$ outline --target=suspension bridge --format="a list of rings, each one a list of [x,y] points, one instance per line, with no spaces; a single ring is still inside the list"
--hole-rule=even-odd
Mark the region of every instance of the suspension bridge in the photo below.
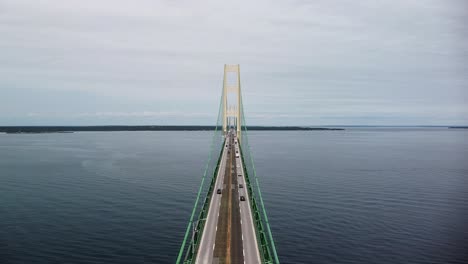
[[[177,264],[220,263],[232,264],[243,263],[279,263],[278,257],[263,201],[255,168],[248,141],[248,132],[245,122],[240,83],[240,65],[224,65],[224,71],[223,86],[218,113],[218,118],[211,144],[210,153],[180,249],[176,262]]]

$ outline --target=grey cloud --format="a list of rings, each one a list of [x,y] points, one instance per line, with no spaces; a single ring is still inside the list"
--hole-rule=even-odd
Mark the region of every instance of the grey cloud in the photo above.
[[[63,122],[95,123],[96,115],[80,116],[80,113],[120,113],[118,123],[150,122],[213,123],[215,118],[208,116],[140,116],[127,113],[217,113],[222,81],[223,63],[240,63],[247,122],[258,124],[331,124],[339,118],[340,123],[382,122],[387,125],[413,122],[417,124],[464,124],[468,122],[467,108],[468,92],[468,50],[467,3],[462,1],[255,1],[224,2],[220,1],[41,1],[12,0],[0,2],[0,125],[23,124],[34,121]],[[99,122],[114,122],[114,116],[99,116]],[[45,116],[62,108],[63,117]],[[35,98],[25,98],[29,93]]]

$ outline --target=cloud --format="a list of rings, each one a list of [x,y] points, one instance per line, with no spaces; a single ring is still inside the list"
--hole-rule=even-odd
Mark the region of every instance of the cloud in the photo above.
[[[324,1],[189,1],[52,1],[7,0],[0,3],[0,50],[0,125],[15,122],[27,124],[31,120],[23,113],[43,113],[30,118],[66,122],[79,117],[82,122],[111,122],[118,117],[120,122],[134,122],[140,118],[158,117],[158,122],[170,122],[172,115],[163,113],[177,113],[178,122],[213,122],[211,116],[201,114],[194,120],[189,113],[217,113],[221,89],[223,63],[240,63],[244,101],[249,122],[282,124],[288,122],[308,124],[340,116],[348,123],[363,122],[358,117],[373,113],[389,124],[413,121],[419,124],[432,123],[435,115],[441,123],[450,122],[467,123],[468,88],[468,47],[467,4],[461,1]],[[389,114],[396,115],[390,120],[384,117]]]
[[[172,117],[186,118],[201,117],[215,117],[215,114],[209,113],[203,113],[189,112],[191,113],[183,112],[161,112],[144,111],[140,112],[86,112],[69,114],[57,113],[45,113],[31,112],[26,114],[27,117],[33,117],[38,118],[46,117],[48,118],[53,117],[57,117],[86,118],[96,118],[119,117]]]

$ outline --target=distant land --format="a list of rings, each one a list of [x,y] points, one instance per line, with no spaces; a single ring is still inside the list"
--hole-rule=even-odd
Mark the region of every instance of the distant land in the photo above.
[[[81,131],[206,131],[215,130],[215,126],[162,126],[158,125],[153,126],[150,125],[146,126],[0,126],[0,132],[9,133],[69,133]],[[305,131],[322,130],[345,130],[342,128],[334,128],[312,127],[290,126],[247,126],[247,130],[276,131],[286,131],[301,130]]]
[[[450,126],[452,127],[447,127],[450,129],[468,129],[468,126]]]

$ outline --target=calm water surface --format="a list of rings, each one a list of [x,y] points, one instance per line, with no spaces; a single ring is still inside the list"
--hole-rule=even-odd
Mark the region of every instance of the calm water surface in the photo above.
[[[464,252],[468,244],[468,130],[385,128],[387,129],[350,129],[343,131],[250,132],[250,142],[281,263],[466,263]],[[212,132],[81,132],[70,134],[0,135],[0,263],[173,263],[178,252],[208,154]]]

